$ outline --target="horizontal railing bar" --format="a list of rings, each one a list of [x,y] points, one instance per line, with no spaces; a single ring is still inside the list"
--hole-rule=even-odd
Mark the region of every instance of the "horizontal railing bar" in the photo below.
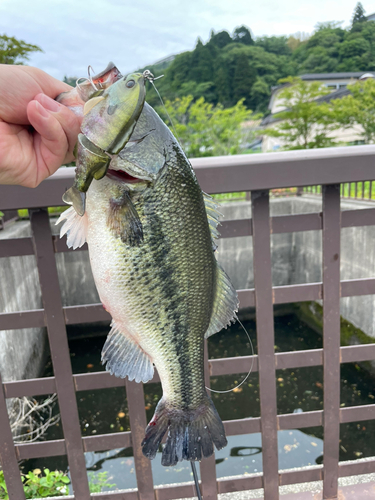
[[[108,450],[119,448],[127,448],[132,447],[132,443],[131,432],[127,431],[128,432],[124,432],[107,434],[91,436],[85,436],[82,438],[85,452],[99,451],[103,451]]]
[[[322,283],[310,283],[306,284],[302,284],[279,286],[273,287],[273,296],[274,304],[295,303],[293,302],[313,301],[318,300],[322,298]]]
[[[322,213],[299,214],[279,216],[275,216],[270,218],[271,230],[272,234],[276,234],[285,233],[318,230],[322,230]]]
[[[221,193],[241,191],[262,190],[290,187],[353,182],[373,180],[374,175],[373,166],[375,158],[375,146],[371,145],[301,150],[272,153],[199,158],[190,159],[202,189],[209,193]],[[62,168],[34,189],[18,186],[0,186],[0,210],[9,210],[23,208],[35,208],[53,206],[60,206],[63,193],[72,185],[75,173],[74,169]]]
[[[34,250],[31,237],[22,238],[0,239],[0,258],[14,256],[21,256],[30,255],[34,254]]]
[[[271,217],[271,230],[273,234],[318,230],[322,230],[322,211],[317,213],[301,214],[297,214]],[[341,212],[342,219],[341,228],[375,225],[375,209],[369,208],[370,209],[346,210]],[[34,254],[31,238],[15,238],[7,240],[0,240],[0,257],[22,256]],[[221,238],[226,238],[246,236],[252,236],[252,219],[235,219],[231,220],[223,220],[219,227]],[[66,246],[66,235],[62,238],[54,234],[53,239],[54,250],[57,253],[74,251]],[[88,250],[86,243],[81,248],[74,250]]]
[[[340,183],[372,180],[374,176],[373,166],[375,158],[375,146],[352,146],[350,147],[327,148],[247,155],[240,155],[217,157],[196,158],[191,160],[199,182],[204,191],[210,193],[220,193],[257,190]]]
[[[375,343],[370,344],[347,346],[340,347],[340,363],[351,363],[358,362],[375,360]]]
[[[120,448],[129,448],[132,446],[131,431],[117,433],[105,434],[90,436],[82,436],[84,452],[102,451]],[[47,457],[54,456],[66,455],[65,439],[60,439],[41,442],[25,443],[15,445],[19,459],[26,459]]]
[[[92,323],[102,321],[106,321],[110,322],[111,318],[110,314],[104,309],[101,303],[93,304],[75,306],[67,306],[63,307],[63,310],[66,324],[73,324]]]
[[[374,473],[375,471],[375,459],[374,458],[364,461],[359,461],[355,463],[339,463],[339,477],[345,477],[354,475]]]
[[[225,358],[221,358],[209,360],[210,376],[230,375],[234,374],[247,373],[251,367],[252,372],[258,372],[258,355],[253,356],[249,355],[251,356],[246,356]]]
[[[351,407],[345,407],[340,409],[340,423],[358,422],[367,420],[371,420],[375,419],[375,404],[371,405],[366,405]]]
[[[99,500],[139,500],[138,491],[136,490],[132,490],[134,491],[128,491],[108,492],[98,493],[94,495],[91,496],[90,499]],[[67,499],[68,500],[72,499],[73,500],[76,498],[74,497],[66,497]]]
[[[223,421],[224,426],[226,433],[228,436],[245,434],[249,434],[261,432],[261,417],[255,417],[253,418],[249,418],[232,420],[228,421]]]
[[[46,377],[44,378],[30,379],[18,381],[10,381],[3,384],[5,392],[6,398],[24,397],[22,396],[30,397],[42,395],[52,394],[56,393],[55,377]]]
[[[82,391],[102,389],[117,387],[125,387],[125,383],[124,379],[119,378],[112,375],[108,372],[104,371],[105,372],[97,372],[81,374],[77,374],[73,375],[74,379],[75,387],[76,391]]]
[[[341,211],[341,227],[343,228],[365,226],[370,226],[375,224],[375,209],[371,208],[366,209],[352,210],[347,210]]]
[[[0,330],[11,330],[27,328],[40,328],[45,326],[45,322],[44,309],[34,309],[36,310],[14,312],[10,313],[0,313]]]
[[[42,458],[46,457],[66,455],[66,448],[64,439],[57,440],[53,440],[41,442],[25,443],[15,445],[16,450],[19,460],[25,459],[36,458]]]
[[[224,493],[237,492],[256,489],[259,489],[263,487],[263,475],[256,475],[252,476],[244,476],[229,478],[230,479],[225,478],[217,480],[218,493],[220,494]]]
[[[316,410],[318,411],[313,411],[298,413],[278,415],[278,428],[281,430],[286,430],[321,426],[323,423],[323,410]]]
[[[308,468],[300,470],[283,471],[279,473],[279,485],[281,486],[293,484],[310,482],[322,480],[323,474],[323,467],[316,467],[312,468]]]
[[[5,393],[7,398],[42,395],[56,392],[55,380],[54,377],[42,378],[8,382],[4,383]],[[275,354],[276,369],[288,369],[305,367],[318,366],[322,364],[322,349],[312,349],[310,350],[276,353]],[[97,372],[73,375],[76,391],[82,391],[118,387],[124,386],[124,380],[111,375],[107,372]],[[210,377],[242,373],[247,373],[252,363],[252,356],[240,356],[238,357],[213,359],[209,360]],[[341,363],[349,363],[367,361],[375,359],[375,343],[373,344],[346,346],[340,348],[341,359]],[[254,373],[258,371],[258,358],[255,354],[252,369]],[[158,374],[156,373],[153,379],[146,383],[155,383],[160,381]]]
[[[195,488],[194,483],[190,482],[192,483],[187,483],[179,485],[174,484],[170,485],[162,485],[154,488],[155,496],[155,500],[171,500],[185,498],[191,498],[196,496]],[[124,499],[129,500],[125,496]],[[94,499],[96,500],[96,495]]]
[[[225,238],[240,237],[247,236],[251,236],[253,232],[252,229],[252,219],[229,219],[227,220],[222,220],[218,226],[218,230],[220,234],[220,239]]]

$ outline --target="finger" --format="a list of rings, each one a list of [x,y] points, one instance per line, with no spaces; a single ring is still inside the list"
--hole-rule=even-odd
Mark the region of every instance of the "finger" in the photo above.
[[[80,131],[80,126],[82,118],[78,117],[70,110],[65,106],[57,102],[44,94],[39,94],[34,98],[38,102],[46,109],[51,112],[54,117],[58,120],[66,135],[68,142],[68,148],[67,155],[70,159],[68,161],[73,160],[73,151],[77,141],[77,137]]]
[[[56,116],[57,113],[53,113],[45,109],[39,102],[34,100],[29,103],[27,108],[27,112],[29,120],[36,132],[34,135],[34,149],[36,161],[37,173],[37,184],[56,171],[63,162],[69,150],[69,144],[67,136],[62,126]]]

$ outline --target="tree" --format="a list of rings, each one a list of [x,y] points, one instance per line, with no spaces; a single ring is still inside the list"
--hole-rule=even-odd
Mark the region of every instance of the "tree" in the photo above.
[[[347,128],[356,125],[360,125],[362,129],[361,138],[367,144],[375,142],[375,80],[370,78],[364,81],[358,81],[354,84],[347,87],[350,91],[350,95],[331,101],[332,111],[337,122],[342,126]]]
[[[297,78],[290,77],[280,81],[288,85],[280,92],[279,96],[282,100],[282,104],[285,110],[277,113],[276,117],[279,121],[276,123],[275,128],[271,128],[264,131],[265,135],[282,138],[285,145],[282,149],[305,149],[326,147],[335,143],[327,135],[336,128],[335,122],[330,109],[327,103],[321,103],[315,100],[329,93],[328,89],[322,87],[320,82],[307,82]]]
[[[31,52],[43,52],[39,46],[26,43],[25,41],[16,39],[15,37],[9,37],[6,34],[0,35],[0,64],[22,64],[29,59]]]
[[[208,43],[212,45],[212,44],[216,46],[220,49],[233,42],[233,41],[228,32],[224,30],[215,34],[213,30],[212,29],[211,34],[210,40]]]
[[[241,43],[247,45],[253,45],[254,43],[249,29],[245,26],[240,26],[235,29],[233,35],[233,40],[234,42]]]
[[[216,156],[220,155],[237,154],[244,139],[244,135],[242,129],[242,123],[250,118],[252,112],[244,106],[243,101],[239,101],[235,106],[225,109],[220,103],[216,106],[206,102],[203,97],[193,103],[193,96],[186,96],[182,98],[178,98],[173,101],[166,101],[165,106],[173,122],[181,144],[185,152],[188,157]]]
[[[366,21],[367,19],[365,15],[365,11],[361,3],[362,2],[358,2],[356,6],[353,14],[352,23],[352,29],[356,23],[360,23]]]
[[[251,67],[249,63],[249,59],[246,55],[242,53],[237,58],[233,79],[233,97],[236,103],[243,98],[246,105],[249,106],[250,104],[250,98],[252,87],[256,80],[256,73],[255,69]]]

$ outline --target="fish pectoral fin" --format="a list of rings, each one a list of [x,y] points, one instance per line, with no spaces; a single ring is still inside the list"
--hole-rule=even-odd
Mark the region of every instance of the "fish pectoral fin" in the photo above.
[[[237,293],[225,271],[222,268],[218,262],[217,264],[215,286],[216,287],[212,312],[209,326],[205,334],[205,339],[225,328],[235,319],[239,303]]]
[[[126,244],[130,246],[139,246],[143,239],[143,227],[137,211],[134,206],[129,196],[130,195],[125,189],[119,198],[113,198],[110,200],[110,204],[107,222],[112,231]]]
[[[87,213],[82,216],[77,213],[74,207],[70,207],[70,208],[64,211],[56,222],[56,226],[57,225],[62,222],[64,222],[60,229],[60,237],[61,239],[66,233],[67,237],[67,247],[75,249],[82,246],[86,242],[87,230],[88,219],[87,218]]]
[[[109,333],[103,348],[101,357],[103,366],[106,363],[106,368],[111,374],[121,378],[128,377],[129,380],[135,380],[135,382],[147,382],[153,378],[154,370],[153,364],[149,356],[143,351],[139,345],[127,332],[124,332],[112,321],[112,328]]]

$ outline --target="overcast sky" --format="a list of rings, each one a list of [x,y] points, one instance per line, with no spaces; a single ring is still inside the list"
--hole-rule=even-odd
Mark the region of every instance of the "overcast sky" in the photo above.
[[[44,52],[32,55],[29,64],[39,67],[59,79],[65,76],[87,76],[87,66],[91,64],[97,73],[106,67],[111,59],[124,74],[173,54],[193,49],[199,36],[204,42],[209,38],[210,30],[219,31],[225,29],[231,33],[236,27],[244,24],[251,29],[253,36],[272,35],[288,35],[301,31],[311,33],[318,22],[343,21],[343,27],[348,26],[356,4],[356,0],[283,0],[265,0],[261,1],[241,0],[187,0],[183,1],[163,0],[138,0],[134,1],[108,0],[0,0],[0,34],[6,34],[40,46]],[[373,13],[375,9],[370,2],[362,2],[367,14]]]

